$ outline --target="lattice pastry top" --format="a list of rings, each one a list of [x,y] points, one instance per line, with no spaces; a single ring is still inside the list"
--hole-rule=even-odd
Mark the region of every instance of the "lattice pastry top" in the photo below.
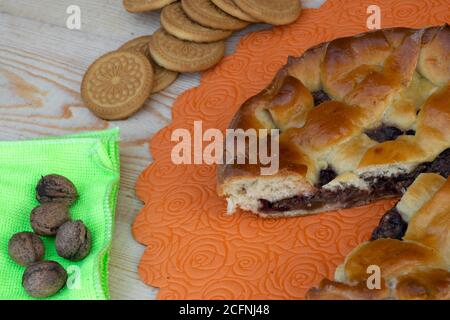
[[[228,199],[230,213],[238,207],[265,216],[288,216],[314,213],[354,206],[385,198],[400,196],[421,172],[436,172],[447,178],[450,167],[450,27],[446,25],[418,30],[401,28],[387,29],[335,40],[309,49],[300,58],[290,58],[288,64],[280,70],[269,86],[242,106],[231,123],[230,129],[280,129],[279,171],[273,175],[260,175],[261,164],[227,164],[218,167],[218,193]]]

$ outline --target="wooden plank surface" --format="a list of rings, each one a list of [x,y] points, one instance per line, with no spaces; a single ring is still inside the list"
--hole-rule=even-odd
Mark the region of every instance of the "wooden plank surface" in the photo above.
[[[159,13],[131,14],[124,11],[121,0],[0,0],[0,140],[16,140],[102,129],[116,126],[121,128],[121,182],[115,232],[110,263],[110,286],[112,299],[154,299],[158,290],[145,285],[138,279],[137,266],[144,249],[132,238],[130,225],[143,204],[135,196],[134,185],[139,174],[152,160],[148,150],[148,142],[155,133],[171,121],[171,105],[178,95],[188,89],[198,85],[199,74],[184,74],[170,87],[148,100],[142,110],[126,121],[108,122],[96,118],[85,107],[79,95],[79,88],[84,71],[95,58],[118,47],[126,41],[138,36],[153,33],[159,26]],[[66,9],[71,5],[78,5],[81,9],[82,30],[69,30],[66,26]],[[234,34],[227,42],[227,54],[232,53],[237,42],[248,32],[270,27],[266,25],[255,25]],[[304,7],[319,7],[325,0],[303,0]]]

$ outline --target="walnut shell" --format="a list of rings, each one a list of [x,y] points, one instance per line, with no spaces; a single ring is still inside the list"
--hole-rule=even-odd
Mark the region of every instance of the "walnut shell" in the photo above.
[[[37,298],[44,298],[52,296],[61,290],[64,286],[67,280],[67,272],[60,264],[54,261],[42,261],[31,264],[24,272],[22,280],[22,284],[27,293],[31,296]]]
[[[24,266],[28,266],[32,263],[42,260],[44,256],[45,252],[45,248],[43,243],[41,239],[35,234],[31,232],[19,232],[14,235],[9,241],[8,246],[8,253],[12,260],[13,260],[20,265]]]
[[[70,205],[78,198],[78,193],[76,188],[72,182],[68,179],[60,175],[54,174],[50,174],[52,175],[43,176],[38,183],[36,189],[36,196],[37,200],[41,203],[62,203]]]
[[[78,220],[79,221],[70,221],[63,224],[59,229],[57,233],[55,242],[56,248],[58,255],[69,260],[74,261],[78,261],[84,259],[89,253],[91,248],[92,238],[90,232],[82,221]]]
[[[66,222],[70,220],[69,212],[67,207],[65,204],[57,203],[45,203],[33,209],[30,216],[30,220],[31,226],[35,233],[42,236],[52,236],[56,235],[59,227]]]

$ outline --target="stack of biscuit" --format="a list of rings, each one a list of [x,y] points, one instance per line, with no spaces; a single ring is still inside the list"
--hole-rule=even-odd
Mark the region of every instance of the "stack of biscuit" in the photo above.
[[[127,118],[140,109],[151,94],[161,91],[175,81],[179,72],[194,72],[206,70],[216,65],[225,54],[225,40],[235,31],[240,30],[252,23],[266,23],[274,25],[292,24],[301,13],[301,4],[299,0],[180,0],[124,0],[123,3],[126,10],[133,13],[138,13],[162,9],[160,18],[162,27],[152,35],[139,37],[124,44],[116,51],[102,56],[91,65],[84,76],[81,88],[82,97],[88,107],[99,117],[106,120],[115,120]]]

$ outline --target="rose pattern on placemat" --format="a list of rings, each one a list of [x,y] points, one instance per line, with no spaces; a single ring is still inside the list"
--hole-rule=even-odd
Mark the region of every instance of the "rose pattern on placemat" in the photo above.
[[[137,183],[137,195],[146,204],[135,220],[133,231],[136,240],[147,246],[138,269],[144,283],[160,288],[158,299],[302,299],[307,289],[316,284],[324,277],[332,277],[336,266],[342,262],[346,254],[360,242],[367,240],[382,215],[394,204],[395,200],[383,201],[367,206],[319,215],[285,219],[261,219],[249,214],[226,215],[226,202],[217,196],[215,167],[204,165],[173,165],[170,156],[174,144],[170,141],[172,130],[179,128],[193,129],[193,121],[203,120],[203,129],[216,128],[224,130],[240,105],[267,85],[289,56],[298,56],[311,46],[340,37],[354,35],[366,31],[367,7],[374,4],[380,6],[382,14],[381,23],[383,28],[400,26],[418,28],[430,25],[438,25],[450,21],[448,0],[405,0],[361,1],[329,0],[319,9],[305,9],[297,23],[249,34],[242,38],[234,54],[225,58],[218,66],[202,75],[201,85],[182,94],[173,105],[173,122],[154,136],[150,148],[155,161],[140,176]]]

